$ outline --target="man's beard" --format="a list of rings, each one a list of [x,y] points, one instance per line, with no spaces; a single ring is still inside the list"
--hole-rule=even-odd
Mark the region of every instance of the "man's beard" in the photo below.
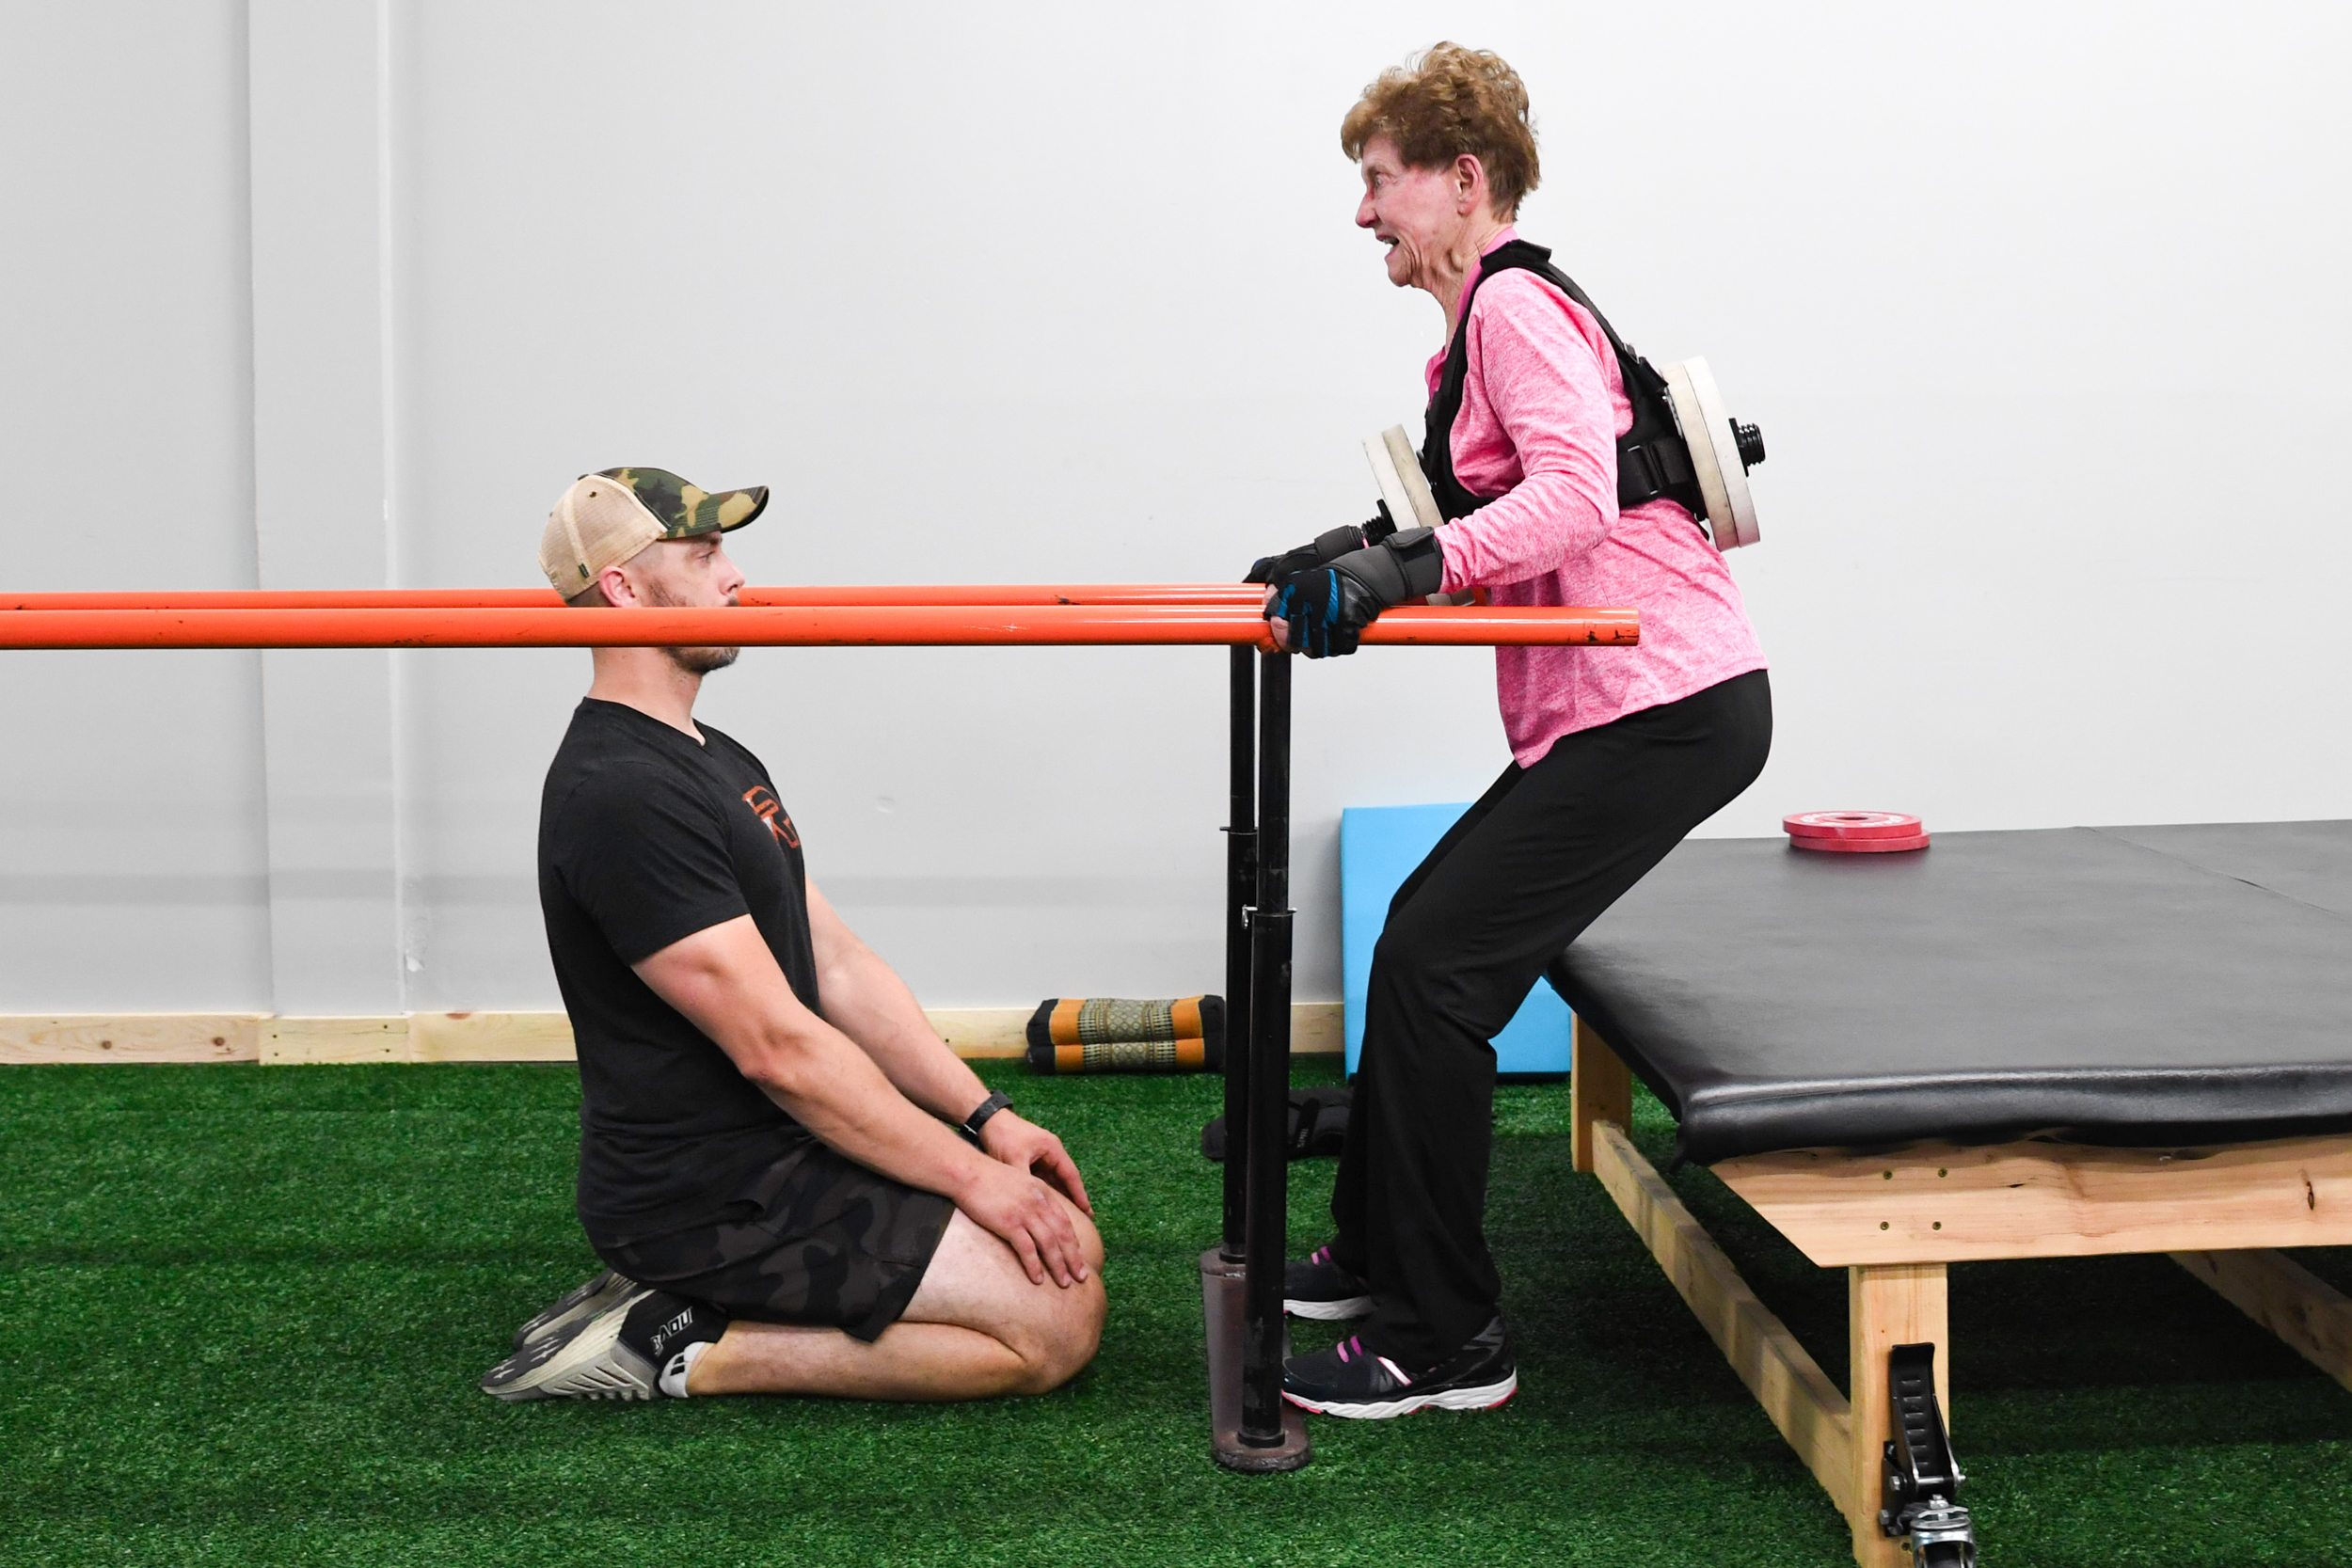
[[[739,657],[740,648],[729,646],[691,646],[688,647],[667,647],[662,650],[678,668],[697,677],[731,665]],[[659,583],[647,583],[645,595],[648,605],[657,608],[708,608],[691,606],[674,596]]]
[[[696,647],[673,647],[664,650],[675,664],[687,673],[699,676],[732,665],[739,657],[740,648],[732,646],[700,646]]]

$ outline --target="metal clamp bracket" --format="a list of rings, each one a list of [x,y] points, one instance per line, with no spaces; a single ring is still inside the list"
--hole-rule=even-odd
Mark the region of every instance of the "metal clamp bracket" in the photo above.
[[[1883,1445],[1882,1508],[1877,1518],[1883,1536],[1908,1537],[1914,1568],[1977,1568],[1976,1542],[1968,1511],[1957,1503],[1959,1489],[1965,1479],[1953,1455],[1933,1383],[1933,1344],[1895,1345],[1888,1353],[1889,1388],[1895,1438]]]

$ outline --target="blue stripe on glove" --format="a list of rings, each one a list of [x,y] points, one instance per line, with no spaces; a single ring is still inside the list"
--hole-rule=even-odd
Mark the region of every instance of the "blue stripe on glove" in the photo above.
[[[1326,567],[1295,575],[1282,585],[1265,612],[1267,618],[1287,622],[1289,649],[1311,658],[1344,656],[1358,651],[1361,631],[1385,607],[1379,598],[1348,574]]]

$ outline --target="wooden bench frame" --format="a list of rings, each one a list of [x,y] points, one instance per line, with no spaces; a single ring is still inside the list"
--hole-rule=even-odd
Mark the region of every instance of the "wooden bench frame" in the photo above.
[[[1886,1352],[1898,1343],[1934,1343],[1937,1393],[1950,1423],[1947,1266],[1950,1261],[2164,1252],[2349,1389],[2352,1386],[2352,1302],[2275,1249],[2352,1243],[2352,1135],[2331,1135],[2191,1149],[2124,1149],[2037,1141],[1972,1148],[1929,1143],[1879,1153],[1811,1148],[1719,1162],[1711,1170],[1817,1264],[1848,1269],[1851,1395],[1839,1392],[1630,1142],[1631,1073],[1580,1016],[1575,1022],[1571,1088],[1574,1166],[1597,1177],[1737,1372],[1850,1523],[1855,1561],[1864,1568],[1903,1568],[1909,1553],[1879,1531],[1881,1446],[1891,1437]]]

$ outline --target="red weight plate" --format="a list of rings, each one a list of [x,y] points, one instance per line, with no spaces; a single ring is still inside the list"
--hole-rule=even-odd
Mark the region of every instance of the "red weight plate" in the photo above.
[[[1784,817],[1784,831],[1795,837],[1843,839],[1902,838],[1918,836],[1925,832],[1919,817],[1904,814],[1870,811],[1824,811],[1795,814]]]
[[[1842,839],[1801,836],[1792,836],[1789,841],[1792,847],[1806,850],[1854,853],[1877,853],[1922,849],[1930,846],[1930,836],[1925,834],[1899,838]]]

